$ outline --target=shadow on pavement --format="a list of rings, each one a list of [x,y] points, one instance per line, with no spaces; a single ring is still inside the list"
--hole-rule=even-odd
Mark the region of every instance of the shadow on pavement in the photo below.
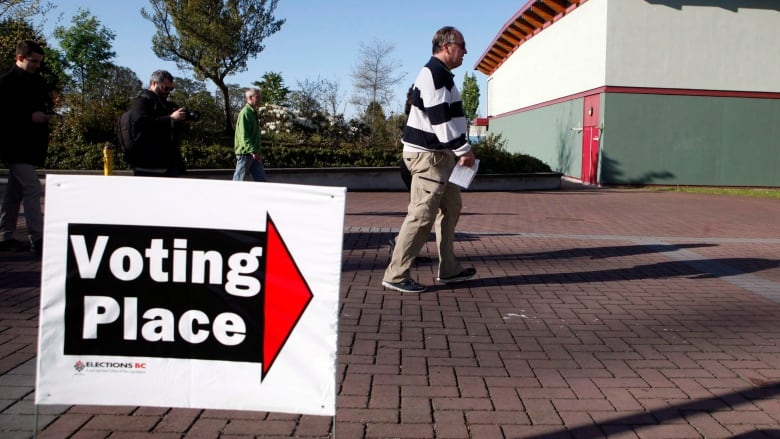
[[[481,257],[478,259],[493,260],[514,260],[547,259],[581,258],[585,257],[593,259],[601,259],[615,257],[621,257],[645,254],[668,252],[673,252],[681,249],[711,247],[716,247],[718,244],[658,244],[652,246],[644,245],[608,246],[594,247],[574,248],[544,252],[513,254]]]
[[[718,411],[732,411],[735,407],[757,401],[774,399],[780,392],[780,383],[774,382],[765,384],[759,387],[730,393],[671,406],[642,413],[615,418],[596,423],[528,437],[535,439],[549,439],[565,437],[576,437],[580,438],[597,437],[603,437],[607,434],[612,435],[617,435],[652,426],[690,417],[698,413],[711,414]],[[776,437],[779,430],[762,430],[742,434],[734,437],[741,438]]]
[[[690,278],[699,279],[729,276],[752,272],[756,272],[780,267],[780,261],[771,259],[753,258],[724,258],[718,259],[664,262],[633,266],[635,267],[579,272],[534,274],[497,277],[481,277],[475,280],[482,286],[520,285],[543,284],[560,284],[655,279],[686,276]],[[729,269],[735,265],[740,265],[744,270]]]

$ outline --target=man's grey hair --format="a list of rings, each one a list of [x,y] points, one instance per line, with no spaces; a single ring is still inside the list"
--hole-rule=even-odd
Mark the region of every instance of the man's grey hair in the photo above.
[[[462,33],[456,28],[452,26],[445,26],[437,30],[432,40],[432,54],[436,54],[444,49],[444,44],[453,42],[457,35],[462,37]]]
[[[259,88],[249,88],[245,90],[244,95],[245,98],[248,98],[255,95],[260,96],[261,92]]]
[[[173,75],[169,72],[165,70],[155,70],[151,75],[150,79],[150,83],[161,83],[166,79],[171,81],[175,80],[174,79]]]

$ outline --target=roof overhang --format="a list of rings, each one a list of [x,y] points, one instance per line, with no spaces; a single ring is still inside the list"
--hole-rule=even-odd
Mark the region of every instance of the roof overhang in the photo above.
[[[588,0],[529,0],[511,19],[507,21],[484,53],[480,57],[474,68],[487,75],[492,75],[509,57],[523,43]]]

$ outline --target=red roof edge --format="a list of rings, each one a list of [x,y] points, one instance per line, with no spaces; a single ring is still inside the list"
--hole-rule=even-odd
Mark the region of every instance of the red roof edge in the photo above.
[[[476,71],[478,66],[497,41],[502,35],[505,29],[534,4],[536,0],[528,0],[524,6],[523,6],[508,20],[501,27],[496,35],[479,58],[473,69]]]

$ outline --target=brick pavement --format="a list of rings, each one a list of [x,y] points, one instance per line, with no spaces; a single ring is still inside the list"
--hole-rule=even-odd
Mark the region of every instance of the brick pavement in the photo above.
[[[780,437],[780,230],[780,202],[774,200],[615,189],[565,190],[551,192],[465,193],[457,250],[465,262],[479,270],[476,280],[456,286],[435,286],[420,296],[382,290],[380,280],[389,255],[386,244],[402,221],[407,196],[403,193],[348,193],[340,317],[336,438],[673,438]],[[38,309],[39,263],[29,255],[0,254],[0,438],[30,438],[37,422],[40,438],[131,438],[334,437],[331,418],[270,413],[139,407],[39,406],[36,422],[33,403]],[[432,264],[421,264],[414,269],[419,281],[431,285],[436,273]],[[424,253],[436,256],[431,242]]]

